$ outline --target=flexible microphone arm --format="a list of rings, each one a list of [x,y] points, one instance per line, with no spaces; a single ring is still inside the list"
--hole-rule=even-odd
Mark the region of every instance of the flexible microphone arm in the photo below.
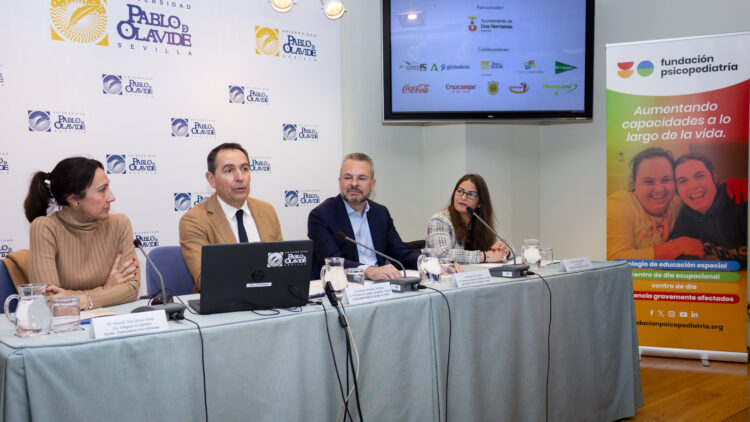
[[[133,242],[134,246],[140,251],[147,261],[157,274],[160,280],[161,289],[162,303],[166,303],[166,296],[167,296],[165,288],[164,280],[162,275],[156,266],[142,247],[142,243],[140,239],[136,238]]]
[[[487,228],[501,241],[508,247],[512,255],[512,260],[515,265],[515,260],[516,256],[515,252],[509,243],[502,238],[493,228],[480,217],[472,207],[466,206],[466,210],[479,220],[483,225]]]
[[[346,240],[371,251],[391,261],[397,263],[401,267],[403,276],[405,278],[407,277],[405,268],[401,262],[372,248],[347,236],[344,232],[337,232],[336,235],[337,239]]]

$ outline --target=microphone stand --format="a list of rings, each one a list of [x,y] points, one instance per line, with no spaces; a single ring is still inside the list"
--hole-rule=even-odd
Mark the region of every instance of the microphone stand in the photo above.
[[[393,285],[398,285],[398,289],[393,291],[401,292],[413,290],[417,290],[421,280],[419,277],[407,277],[405,268],[401,262],[393,258],[349,237],[341,231],[336,234],[337,238],[349,241],[350,242],[369,250],[397,264],[401,267],[403,277],[384,280],[381,282],[389,282]]]
[[[489,230],[502,242],[507,246],[511,253],[513,264],[509,264],[490,268],[489,271],[492,276],[506,278],[517,278],[526,276],[530,265],[524,264],[515,264],[516,255],[515,252],[509,243],[502,238],[494,229],[479,216],[473,208],[467,207],[467,211],[469,212]]]
[[[166,314],[168,320],[179,320],[184,319],[184,311],[187,307],[183,304],[171,303],[164,303],[168,302],[163,277],[153,262],[143,249],[141,241],[138,238],[133,241],[134,246],[143,254],[148,262],[155,271],[159,277],[161,285],[161,300],[158,304],[154,304],[153,300],[148,306],[144,306],[133,309],[130,313],[144,312],[158,310],[163,310]]]

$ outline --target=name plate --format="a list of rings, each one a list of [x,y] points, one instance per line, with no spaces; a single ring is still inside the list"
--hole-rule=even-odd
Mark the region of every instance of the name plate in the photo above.
[[[104,338],[142,333],[148,333],[168,330],[166,314],[163,310],[156,310],[145,312],[119,315],[97,318],[92,319],[92,326],[95,339]]]
[[[343,300],[346,305],[354,305],[382,300],[384,299],[391,298],[393,295],[391,283],[387,282],[375,283],[365,286],[356,286],[344,288],[342,301]]]
[[[562,259],[562,266],[561,270],[564,272],[570,272],[593,268],[590,258],[588,256],[582,257],[570,259]]]
[[[454,273],[452,276],[452,285],[459,288],[482,285],[490,283],[492,278],[488,269],[479,270],[459,273]]]

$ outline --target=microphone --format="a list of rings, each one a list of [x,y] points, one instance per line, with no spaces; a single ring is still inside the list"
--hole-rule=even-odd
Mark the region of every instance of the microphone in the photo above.
[[[507,278],[517,278],[526,276],[530,265],[524,264],[515,264],[516,254],[510,244],[506,241],[487,223],[476,213],[476,210],[471,207],[467,206],[466,210],[470,213],[489,230],[502,242],[507,246],[511,253],[513,264],[494,267],[489,269],[491,275],[493,276]]]
[[[327,281],[324,286],[325,293],[331,304],[337,311],[339,316],[339,321],[340,325],[344,328],[348,326],[346,319],[342,313],[339,306],[339,302],[334,289],[331,282]]]
[[[386,280],[382,281],[388,281],[395,285],[399,285],[397,290],[394,286],[395,291],[417,290],[421,280],[419,277],[407,277],[405,268],[401,262],[370,247],[349,237],[344,233],[340,231],[336,233],[336,238],[340,240],[346,240],[373,252],[397,264],[402,270],[403,277]]]
[[[166,313],[168,320],[177,319],[184,319],[184,310],[186,309],[185,305],[173,303],[172,297],[166,294],[163,276],[143,248],[140,239],[135,238],[133,242],[134,246],[140,251],[150,265],[155,271],[159,277],[161,286],[161,296],[157,296],[152,299],[149,306],[144,306],[133,309],[131,313],[143,312],[155,310],[162,310]]]

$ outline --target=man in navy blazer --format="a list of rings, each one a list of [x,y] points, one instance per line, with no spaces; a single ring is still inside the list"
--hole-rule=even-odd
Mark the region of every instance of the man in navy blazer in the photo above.
[[[312,278],[317,280],[326,257],[345,257],[345,268],[357,267],[364,268],[367,279],[378,280],[402,277],[401,271],[387,260],[359,246],[344,239],[337,239],[336,234],[341,231],[348,236],[400,261],[406,268],[415,269],[419,253],[408,248],[397,232],[387,208],[368,199],[376,183],[373,164],[370,157],[361,153],[353,153],[345,156],[341,168],[339,180],[340,194],[327,199],[310,212],[308,219],[308,236],[314,243]]]

